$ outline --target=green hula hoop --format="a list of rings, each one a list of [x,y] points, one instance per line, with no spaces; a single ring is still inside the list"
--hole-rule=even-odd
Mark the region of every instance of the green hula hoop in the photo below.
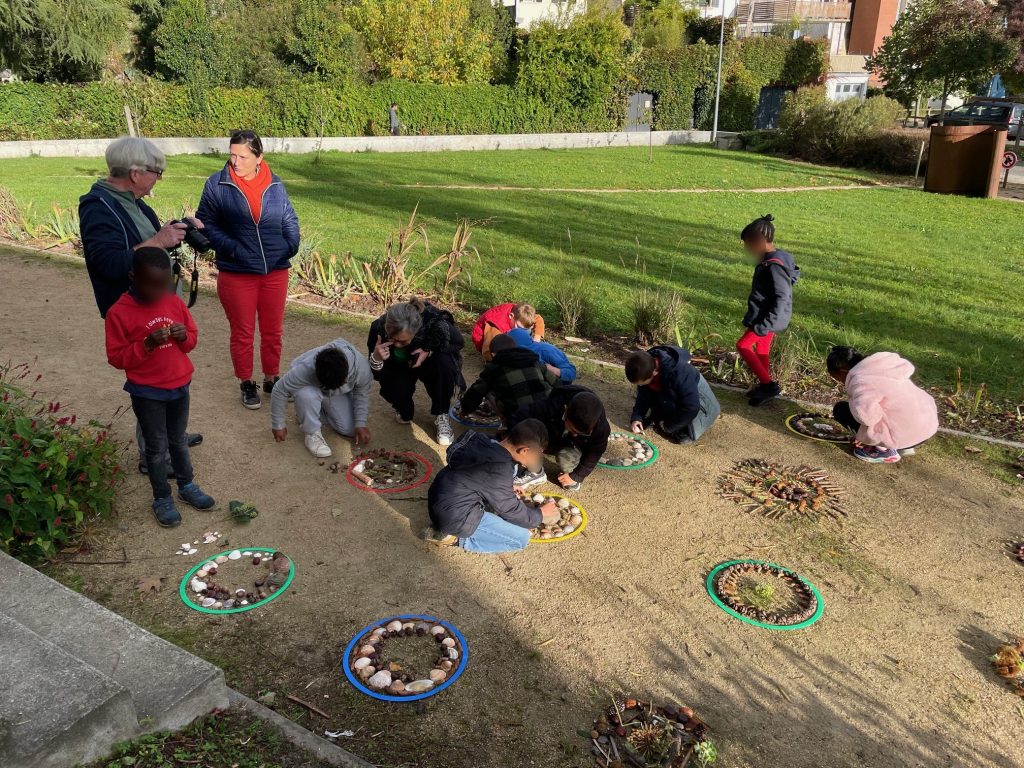
[[[186,573],[179,586],[179,597],[188,607],[199,612],[216,615],[235,614],[255,609],[264,605],[275,599],[285,592],[294,579],[296,569],[294,560],[290,558],[291,568],[285,583],[277,590],[269,595],[264,599],[246,606],[242,606],[229,609],[217,609],[207,608],[192,601],[187,592],[188,586],[194,574],[207,564],[219,556],[228,554],[236,549],[250,551],[268,552],[273,553],[278,551],[272,548],[254,547],[244,547],[240,548],[232,548],[203,559]]]
[[[651,448],[653,452],[651,458],[641,464],[625,466],[610,465],[598,462],[597,466],[605,469],[620,470],[633,470],[645,468],[653,464],[659,457],[660,453],[656,445],[642,436],[630,433],[614,432],[610,435],[621,435],[642,442]]]
[[[731,560],[717,565],[708,575],[706,581],[706,589],[713,602],[722,610],[731,616],[749,624],[762,628],[778,631],[787,631],[800,629],[808,627],[817,622],[823,614],[824,608],[824,601],[818,589],[809,581],[793,571],[775,563],[755,560]],[[798,579],[811,590],[817,601],[817,607],[815,613],[808,619],[798,624],[790,625],[777,625],[765,623],[747,617],[733,610],[720,599],[714,589],[714,579],[723,570],[731,566],[744,564],[765,565],[779,570]]]

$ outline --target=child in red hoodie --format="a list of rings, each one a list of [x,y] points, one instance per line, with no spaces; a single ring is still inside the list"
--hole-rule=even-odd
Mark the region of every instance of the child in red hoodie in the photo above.
[[[187,308],[178,296],[171,292],[171,262],[166,250],[154,247],[143,247],[135,251],[129,289],[108,311],[106,317],[106,345],[108,361],[114,367],[125,371],[127,380],[124,389],[128,392],[146,443],[145,457],[154,494],[153,510],[160,526],[175,527],[181,522],[167,479],[166,457],[168,452],[177,481],[179,497],[195,508],[205,510],[214,506],[215,501],[194,483],[192,465],[185,437],[189,408],[189,389],[194,368],[187,355],[197,344],[197,328]]]

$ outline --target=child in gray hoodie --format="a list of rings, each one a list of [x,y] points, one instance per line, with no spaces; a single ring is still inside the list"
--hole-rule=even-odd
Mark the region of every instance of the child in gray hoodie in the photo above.
[[[304,433],[305,446],[315,458],[330,457],[332,452],[322,434],[322,423],[325,419],[329,426],[341,435],[354,438],[356,445],[370,443],[371,433],[367,426],[370,394],[373,378],[368,362],[351,344],[343,339],[337,339],[323,346],[307,351],[293,360],[290,369],[274,386],[271,401],[272,434],[277,442],[285,441],[287,434],[285,423],[286,407],[289,398],[294,398],[296,415],[300,430]]]

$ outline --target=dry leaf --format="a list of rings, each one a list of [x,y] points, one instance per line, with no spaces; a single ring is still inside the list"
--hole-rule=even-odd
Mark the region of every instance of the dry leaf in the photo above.
[[[969,445],[965,447],[965,451],[969,453],[975,454],[979,454],[983,452],[980,448],[973,446]]]
[[[155,576],[151,576],[141,579],[136,585],[137,591],[143,594],[151,593],[152,592],[159,593],[162,588],[163,577]]]

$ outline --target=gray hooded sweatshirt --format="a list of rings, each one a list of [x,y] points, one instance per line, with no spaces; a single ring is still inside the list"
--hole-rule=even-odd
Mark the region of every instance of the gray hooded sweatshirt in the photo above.
[[[307,351],[293,360],[289,370],[274,386],[271,399],[271,420],[273,429],[283,429],[286,425],[285,419],[287,402],[299,389],[309,386],[321,387],[315,371],[315,358],[321,350],[331,347],[341,350],[349,363],[349,373],[347,381],[339,388],[324,393],[329,396],[348,394],[352,397],[355,427],[363,427],[367,425],[371,387],[374,380],[368,363],[365,357],[357,352],[356,348],[344,339],[337,339],[323,346]]]

